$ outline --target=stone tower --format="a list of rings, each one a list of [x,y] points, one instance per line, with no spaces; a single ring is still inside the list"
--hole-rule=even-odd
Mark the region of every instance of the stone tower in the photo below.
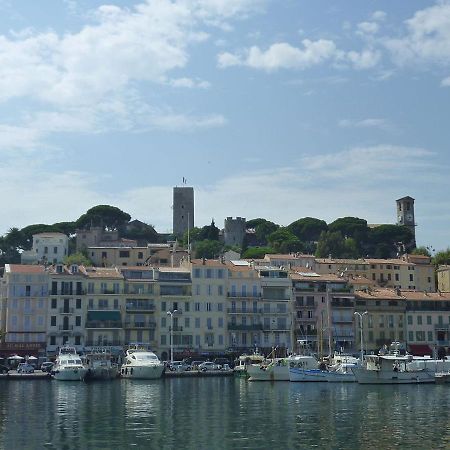
[[[246,228],[246,218],[237,217],[234,219],[231,217],[227,217],[224,222],[224,244],[226,245],[237,246],[241,247],[245,236]]]
[[[416,225],[415,221],[414,204],[415,199],[409,196],[407,196],[396,200],[397,210],[397,224],[402,225],[408,227],[411,231],[413,235],[413,242],[415,246],[415,229]]]
[[[182,236],[188,229],[192,229],[194,226],[194,192],[193,187],[188,187],[185,186],[181,187],[173,187],[173,234],[177,236]]]

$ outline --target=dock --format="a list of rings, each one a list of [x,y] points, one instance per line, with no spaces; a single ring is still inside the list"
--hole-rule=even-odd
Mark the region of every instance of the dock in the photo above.
[[[14,370],[10,370],[7,374],[0,374],[0,380],[38,380],[36,379],[43,380],[50,380],[51,378],[50,374],[46,372],[38,371],[36,371],[32,373],[18,373]]]

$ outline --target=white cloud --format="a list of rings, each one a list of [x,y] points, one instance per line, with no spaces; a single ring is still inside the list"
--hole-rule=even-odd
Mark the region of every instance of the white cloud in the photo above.
[[[379,21],[383,21],[386,19],[387,15],[384,11],[378,10],[379,11],[375,11],[372,15],[372,20]]]
[[[379,51],[367,48],[360,52],[354,51],[350,51],[346,53],[346,58],[351,64],[355,69],[361,70],[370,69],[378,65],[381,59],[381,52]]]
[[[206,89],[211,87],[210,83],[206,81],[198,79],[193,79],[185,77],[181,78],[179,78],[170,80],[169,79],[168,84],[174,87],[185,88],[197,88]]]
[[[336,46],[332,41],[322,39],[315,41],[306,39],[302,41],[303,47],[299,48],[292,46],[285,42],[273,44],[265,51],[256,46],[254,46],[240,54],[223,53],[218,55],[218,65],[222,68],[239,65],[245,66],[256,69],[262,69],[268,71],[275,71],[281,69],[305,69],[312,66],[317,65],[333,57],[336,51]]]
[[[379,31],[379,27],[378,23],[374,22],[362,22],[357,25],[357,31],[358,33],[363,35],[368,34],[374,34],[378,32]]]
[[[441,82],[441,86],[444,87],[450,87],[450,77],[448,77],[444,79]]]
[[[411,63],[416,64],[420,60],[438,64],[447,65],[450,57],[450,2],[447,0],[443,0],[432,6],[416,12],[412,18],[406,21],[407,31],[403,37],[392,39],[385,39],[384,44],[391,53],[393,58],[396,63],[401,64]]]
[[[190,116],[179,114],[168,114],[164,115],[163,113],[148,118],[148,126],[168,131],[178,131],[189,132],[199,130],[224,126],[226,123],[226,119],[221,115],[197,116]]]
[[[366,118],[368,119],[357,120],[343,119],[338,122],[339,126],[345,128],[378,128],[386,130],[386,129],[391,128],[390,124],[384,119],[378,118]]]

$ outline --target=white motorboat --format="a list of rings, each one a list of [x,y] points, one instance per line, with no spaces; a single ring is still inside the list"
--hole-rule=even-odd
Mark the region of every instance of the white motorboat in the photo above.
[[[113,362],[111,353],[104,349],[93,349],[93,351],[87,354],[85,359],[88,369],[88,373],[86,378],[92,380],[110,380],[114,379],[118,377],[119,370],[117,364]]]
[[[161,377],[164,370],[164,364],[159,359],[156,354],[147,349],[140,347],[135,347],[127,350],[124,363],[121,367],[120,374],[122,378],[143,379],[157,379]]]
[[[88,369],[83,365],[80,357],[77,353],[75,347],[65,346],[60,348],[56,361],[51,373],[56,380],[67,381],[81,381],[85,379]]]
[[[237,363],[233,370],[235,376],[242,377],[249,377],[247,369],[250,365],[255,364],[261,364],[265,359],[265,357],[257,352],[249,355],[245,354],[241,355],[238,359]]]

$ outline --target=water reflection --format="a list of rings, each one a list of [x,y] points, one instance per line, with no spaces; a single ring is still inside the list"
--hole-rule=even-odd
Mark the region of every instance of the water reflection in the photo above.
[[[103,383],[79,383],[48,381],[0,381],[0,448],[100,449],[129,447],[154,449],[185,448],[199,449],[224,448],[325,448],[368,449],[397,447],[414,449],[429,448],[450,448],[450,386],[362,386],[355,384],[297,383],[250,383],[242,379],[206,378],[205,379],[125,380]]]

